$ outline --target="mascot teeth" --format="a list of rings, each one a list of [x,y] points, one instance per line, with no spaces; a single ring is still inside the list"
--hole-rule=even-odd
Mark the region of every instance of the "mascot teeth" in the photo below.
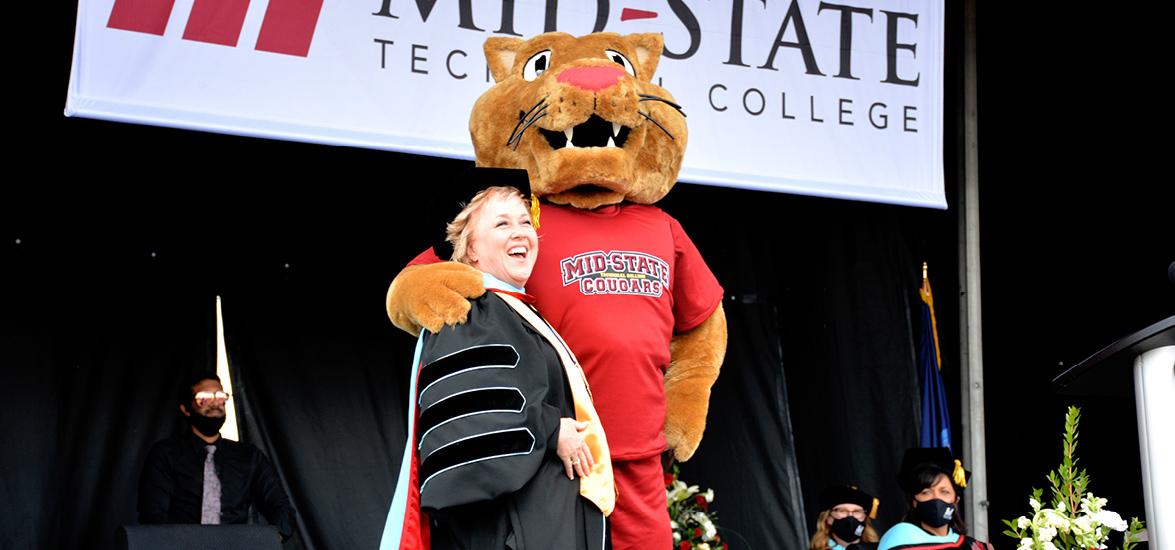
[[[592,115],[588,120],[571,128],[559,132],[539,129],[552,149],[591,147],[623,147],[631,129],[617,123],[607,121],[597,115]]]

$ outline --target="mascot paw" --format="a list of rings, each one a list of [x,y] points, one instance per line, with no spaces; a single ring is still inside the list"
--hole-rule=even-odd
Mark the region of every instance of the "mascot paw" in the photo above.
[[[470,307],[469,299],[481,296],[485,291],[482,273],[473,267],[452,261],[433,264],[409,266],[396,277],[388,291],[386,306],[388,315],[394,325],[416,336],[422,328],[435,333],[443,326],[463,323],[467,318]]]
[[[683,462],[689,460],[698,448],[704,432],[709,393],[709,384],[705,383],[695,391],[685,390],[679,386],[674,394],[667,395],[670,404],[663,432],[666,438],[667,447],[672,450],[676,460]]]
[[[679,462],[684,462],[689,460],[696,451],[700,443],[702,433],[700,430],[692,437],[684,431],[667,426],[665,430],[665,435],[667,443],[667,447],[671,452],[674,459]]]

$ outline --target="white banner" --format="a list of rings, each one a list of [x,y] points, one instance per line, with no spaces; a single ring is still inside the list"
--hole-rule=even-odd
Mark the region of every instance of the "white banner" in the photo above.
[[[685,182],[943,208],[943,5],[936,1],[854,0],[836,4],[814,0],[145,0],[80,0],[66,115],[283,139],[365,147],[472,159],[467,117],[475,99],[491,84],[481,45],[493,33],[529,37],[552,29],[579,35],[595,31],[664,33],[666,47],[655,79],[673,93],[688,115],[689,145],[680,177]]]

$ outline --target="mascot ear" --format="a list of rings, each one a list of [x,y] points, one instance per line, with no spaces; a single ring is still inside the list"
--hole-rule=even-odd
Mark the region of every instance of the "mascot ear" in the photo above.
[[[650,81],[657,68],[663,48],[663,35],[656,33],[627,34],[623,38],[636,53],[638,62],[646,81]]]
[[[500,82],[507,78],[512,73],[517,53],[526,42],[522,39],[507,37],[489,37],[484,44],[484,52],[491,72],[496,82]]]

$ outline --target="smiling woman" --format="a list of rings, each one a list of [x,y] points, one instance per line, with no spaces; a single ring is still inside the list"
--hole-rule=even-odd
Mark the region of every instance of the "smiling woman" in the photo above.
[[[524,290],[539,252],[538,237],[523,195],[514,187],[492,187],[478,192],[446,227],[446,239],[453,248],[452,259],[481,270],[487,293],[470,301],[468,322],[421,333],[413,363],[419,369],[411,381],[408,418],[420,419],[411,425],[397,488],[383,533],[381,549],[432,548],[561,548],[587,550],[607,548],[610,536],[606,519],[613,509],[616,495],[607,442],[579,365],[567,345],[530,304],[534,301]]]
[[[537,235],[521,193],[516,189],[509,187],[491,187],[477,194],[455,220],[447,226],[447,239],[453,246],[453,260],[468,264],[517,287],[524,287],[534,266],[538,250]]]

